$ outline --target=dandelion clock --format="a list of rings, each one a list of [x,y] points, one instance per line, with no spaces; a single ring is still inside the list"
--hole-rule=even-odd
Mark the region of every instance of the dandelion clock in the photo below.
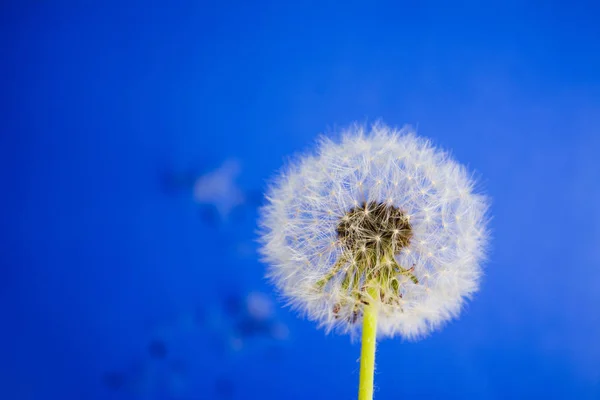
[[[263,207],[260,218],[262,253],[269,266],[269,278],[292,306],[327,330],[335,330],[353,335],[362,333],[359,400],[372,399],[376,338],[397,337],[416,339],[428,334],[459,314],[463,304],[478,288],[487,237],[486,222],[487,199],[474,191],[475,182],[464,167],[407,128],[397,130],[378,123],[369,129],[359,125],[353,126],[343,132],[338,142],[322,137],[314,153],[301,156],[284,169],[273,182],[267,194],[267,205]]]

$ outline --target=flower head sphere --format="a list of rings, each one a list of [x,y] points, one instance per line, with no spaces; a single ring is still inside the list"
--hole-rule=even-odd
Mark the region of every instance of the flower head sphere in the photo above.
[[[267,196],[268,202],[261,212],[262,252],[270,266],[269,276],[293,306],[329,330],[336,328],[353,334],[359,329],[365,305],[377,304],[379,317],[376,328],[381,337],[400,335],[406,338],[415,338],[427,334],[458,314],[465,300],[477,290],[487,237],[486,223],[487,199],[474,191],[474,182],[463,167],[451,159],[448,154],[435,148],[426,140],[418,137],[408,128],[396,130],[377,123],[369,130],[357,124],[344,131],[340,142],[322,138],[316,154],[301,157],[284,171],[272,185]]]

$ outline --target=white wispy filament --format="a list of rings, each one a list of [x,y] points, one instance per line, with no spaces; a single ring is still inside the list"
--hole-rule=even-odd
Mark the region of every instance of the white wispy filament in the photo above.
[[[270,187],[267,196],[268,203],[261,211],[262,254],[269,265],[269,276],[291,305],[328,330],[336,328],[344,332],[354,333],[360,328],[363,304],[374,301],[379,303],[378,333],[380,337],[400,335],[410,340],[425,335],[459,314],[464,301],[478,289],[482,261],[488,236],[486,226],[487,198],[474,192],[474,182],[465,168],[407,128],[396,130],[380,123],[369,128],[357,124],[345,130],[339,143],[323,137],[320,141],[317,152],[300,157],[283,171]],[[375,299],[367,294],[366,287],[375,288],[380,295]]]

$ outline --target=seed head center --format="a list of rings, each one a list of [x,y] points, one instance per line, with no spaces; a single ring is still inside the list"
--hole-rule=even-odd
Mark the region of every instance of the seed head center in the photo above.
[[[364,202],[348,211],[340,220],[337,227],[338,237],[345,248],[355,254],[364,249],[372,251],[378,260],[381,260],[384,254],[398,254],[403,248],[408,246],[413,234],[409,220],[403,211],[396,207],[385,203],[373,202]]]

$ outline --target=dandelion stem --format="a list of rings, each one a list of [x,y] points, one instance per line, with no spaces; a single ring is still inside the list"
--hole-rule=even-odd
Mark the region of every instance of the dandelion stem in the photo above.
[[[373,391],[375,360],[376,339],[377,327],[377,301],[379,297],[378,291],[373,288],[368,288],[367,290],[371,298],[368,305],[365,305],[363,311],[363,320],[361,348],[360,367],[359,389],[358,400],[372,400],[373,396]]]

